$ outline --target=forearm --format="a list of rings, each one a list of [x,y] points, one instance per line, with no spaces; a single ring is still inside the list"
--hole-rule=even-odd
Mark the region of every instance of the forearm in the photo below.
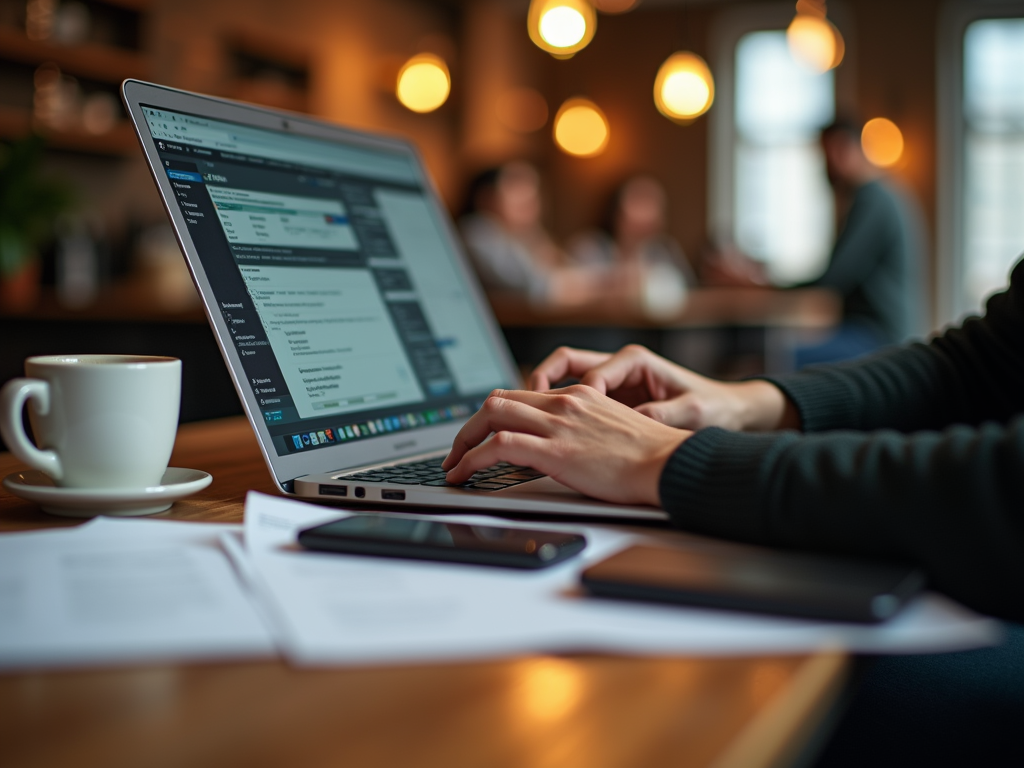
[[[793,401],[799,413],[804,431],[893,428],[904,432],[940,429],[955,423],[978,425],[988,420],[1005,422],[1024,409],[1024,270],[1024,265],[1014,269],[1010,289],[989,300],[985,317],[968,319],[961,327],[951,329],[927,343],[890,348],[861,361],[817,368],[786,376],[768,377]]]
[[[698,532],[762,544],[912,562],[925,568],[934,587],[978,609],[1016,620],[1024,619],[1024,472],[1024,420],[1017,420],[1009,427],[958,428],[909,436],[893,432],[841,433],[801,437],[793,433],[750,435],[709,428],[696,434],[673,454],[661,476],[661,503],[677,525]]]

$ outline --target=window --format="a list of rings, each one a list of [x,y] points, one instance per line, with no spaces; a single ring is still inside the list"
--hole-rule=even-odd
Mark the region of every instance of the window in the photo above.
[[[963,37],[963,178],[962,189],[963,253],[960,279],[961,303],[969,310],[978,310],[987,296],[1005,286],[1009,270],[1024,250],[1024,18],[980,19],[968,25]]]
[[[819,131],[834,119],[835,91],[833,72],[818,75],[791,57],[784,30],[750,32],[739,38],[735,50],[735,77],[732,238],[740,250],[766,264],[773,279],[782,284],[811,279],[824,270],[834,235],[834,205],[824,169],[824,158],[818,142]]]

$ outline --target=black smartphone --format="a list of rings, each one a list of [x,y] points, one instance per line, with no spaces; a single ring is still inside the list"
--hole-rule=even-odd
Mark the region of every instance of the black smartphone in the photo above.
[[[926,584],[924,574],[915,568],[771,551],[745,547],[699,550],[637,545],[616,554],[584,570],[580,580],[587,591],[598,596],[740,610],[809,618],[876,624],[893,616]]]
[[[447,522],[433,518],[371,514],[359,514],[301,531],[298,536],[298,543],[307,549],[364,555],[431,560],[520,568],[537,569],[553,565],[580,553],[587,546],[583,535],[508,527]]]

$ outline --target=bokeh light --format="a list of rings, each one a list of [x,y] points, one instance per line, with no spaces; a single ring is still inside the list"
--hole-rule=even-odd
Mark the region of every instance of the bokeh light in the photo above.
[[[822,73],[834,68],[840,64],[845,54],[845,44],[841,34],[825,17],[802,13],[795,16],[787,30],[787,40],[794,57],[815,71]]]
[[[499,122],[508,129],[520,133],[528,133],[539,130],[547,123],[549,112],[547,102],[539,92],[531,88],[512,88],[499,95],[496,105],[496,111]]]
[[[581,98],[572,98],[563,103],[554,120],[554,138],[556,143],[564,152],[579,157],[593,157],[604,151],[610,138],[610,131],[607,119],[601,110],[592,101]]]
[[[659,69],[654,86],[654,101],[660,113],[677,122],[687,123],[695,119],[709,110],[714,100],[714,82],[713,77],[706,63],[701,57],[689,52],[677,52],[669,57]]]
[[[586,679],[582,669],[575,663],[568,660],[542,657],[522,662],[517,665],[518,685],[511,688],[514,711],[532,726],[554,723],[570,716],[585,698]]]
[[[527,21],[529,36],[536,45],[557,58],[568,58],[588,45],[592,39],[596,30],[597,16],[593,7],[588,0],[531,0]]]
[[[904,148],[904,139],[902,133],[897,125],[887,118],[878,117],[868,121],[863,127],[861,137],[861,144],[865,155],[871,163],[879,167],[889,167],[897,163],[902,156]]]
[[[435,110],[447,101],[451,85],[449,70],[443,59],[433,54],[423,53],[410,58],[400,70],[397,79],[396,96],[403,105],[414,112],[425,113]]]

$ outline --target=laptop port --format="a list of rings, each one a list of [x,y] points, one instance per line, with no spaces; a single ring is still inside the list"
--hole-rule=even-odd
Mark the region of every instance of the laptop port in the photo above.
[[[366,494],[365,488],[356,486],[354,492],[355,498],[364,498]]]
[[[342,485],[338,486],[334,485],[319,484],[319,494],[323,496],[333,496],[346,497],[348,494],[348,486]]]
[[[382,493],[382,500],[391,500],[398,501],[405,500],[406,496],[406,492],[403,490],[384,490]]]

